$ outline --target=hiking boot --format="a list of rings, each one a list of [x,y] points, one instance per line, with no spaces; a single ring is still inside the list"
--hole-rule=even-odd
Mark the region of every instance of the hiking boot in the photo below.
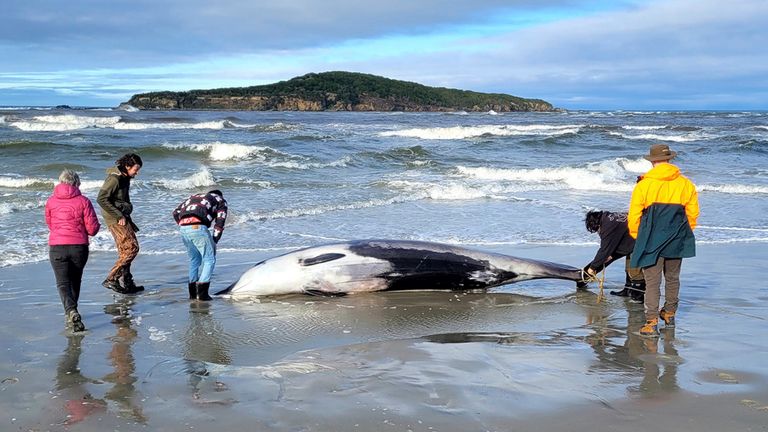
[[[137,293],[145,290],[144,286],[138,285],[135,284],[132,274],[128,273],[122,278],[122,283],[123,285],[129,293]]]
[[[208,282],[204,282],[206,283],[197,283],[196,286],[197,296],[195,297],[199,300],[204,301],[208,301],[212,300],[212,297],[210,297],[209,292],[210,283]]]
[[[666,310],[662,309],[661,309],[659,313],[660,320],[661,319],[664,323],[666,328],[667,327],[674,327],[675,325],[675,312],[667,312]]]
[[[641,328],[639,332],[641,336],[648,337],[658,337],[659,333],[658,328],[658,319],[646,320],[645,325]]]
[[[128,292],[120,283],[118,280],[105,280],[101,283],[105,288],[109,289],[121,294],[127,294]]]
[[[72,328],[74,332],[80,332],[85,331],[85,327],[82,321],[82,319],[79,313],[76,309],[71,309],[67,314],[68,321]]]
[[[189,299],[194,301],[197,297],[197,286],[196,282],[189,282],[188,285]]]

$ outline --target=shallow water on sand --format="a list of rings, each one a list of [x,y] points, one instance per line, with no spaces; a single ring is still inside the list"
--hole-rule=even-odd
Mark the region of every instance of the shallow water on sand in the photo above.
[[[246,301],[218,299],[209,303],[188,302],[182,278],[185,261],[181,255],[139,257],[136,274],[148,290],[139,296],[114,296],[97,284],[113,257],[103,253],[92,254],[80,307],[88,332],[78,337],[63,331],[63,315],[46,262],[0,270],[0,342],[0,397],[0,430],[217,430],[246,426],[251,430],[450,430],[573,430],[592,430],[616,422],[636,431],[655,424],[684,425],[695,418],[698,430],[761,429],[768,418],[768,352],[764,340],[768,308],[768,292],[761,278],[762,246],[706,245],[696,258],[684,261],[682,299],[677,329],[662,329],[660,339],[644,339],[635,334],[643,322],[642,306],[611,296],[598,303],[598,288],[575,293],[571,283],[560,281],[525,282],[485,292],[398,292],[365,294],[334,298],[292,296]],[[582,262],[593,253],[592,247],[525,247],[495,251],[562,262]],[[261,256],[223,255],[214,279],[222,288]],[[615,289],[623,279],[622,268],[609,268],[607,289]]]

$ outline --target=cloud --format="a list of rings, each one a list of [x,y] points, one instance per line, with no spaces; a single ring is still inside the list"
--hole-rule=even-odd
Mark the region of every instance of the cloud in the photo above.
[[[367,39],[392,34],[415,35],[432,32],[437,28],[486,22],[496,11],[509,9],[505,0],[479,0],[446,4],[440,0],[365,2],[357,0],[286,0],[278,2],[259,2],[243,0],[130,0],[87,0],[73,1],[49,0],[33,1],[7,0],[3,6],[3,15],[0,20],[0,46],[21,54],[22,68],[84,67],[99,60],[117,67],[153,64],[159,61],[174,63],[208,57],[329,46],[351,39]],[[526,10],[576,2],[530,0],[515,2],[515,10]]]
[[[57,92],[72,91],[106,98],[145,91],[242,86],[278,81],[309,72],[352,70],[435,85],[541,98],[565,108],[644,108],[655,109],[766,108],[768,54],[764,48],[768,42],[768,2],[757,0],[674,0],[642,2],[530,1],[478,0],[474,2],[411,1],[365,2],[347,0],[268,2],[222,1],[119,1],[35,2],[10,0],[0,20],[0,55],[15,61],[0,64],[0,104],[6,89],[32,88]]]

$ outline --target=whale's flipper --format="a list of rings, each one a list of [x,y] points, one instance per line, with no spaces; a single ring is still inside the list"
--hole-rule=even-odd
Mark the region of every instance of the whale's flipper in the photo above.
[[[219,295],[228,294],[236,284],[238,282],[236,281],[223,290],[220,291],[215,293],[214,295]]]
[[[345,254],[339,253],[326,253],[314,257],[302,259],[299,260],[299,264],[305,267],[323,263],[328,262],[339,259],[345,257]]]

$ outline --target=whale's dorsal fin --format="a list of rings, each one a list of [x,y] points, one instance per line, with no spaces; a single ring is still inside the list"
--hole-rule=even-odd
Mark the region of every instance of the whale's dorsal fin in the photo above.
[[[346,254],[338,253],[325,253],[327,254],[322,254],[314,257],[302,259],[299,260],[299,264],[302,266],[310,266],[331,261],[343,258]]]

